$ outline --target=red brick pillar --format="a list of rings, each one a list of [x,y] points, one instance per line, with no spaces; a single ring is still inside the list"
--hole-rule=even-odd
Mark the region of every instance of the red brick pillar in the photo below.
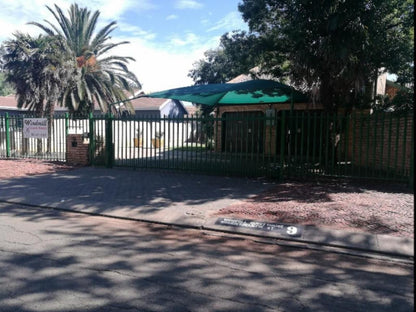
[[[66,155],[66,160],[68,165],[76,165],[85,166],[89,165],[89,144],[84,142],[84,138],[83,140],[82,134],[67,134]]]

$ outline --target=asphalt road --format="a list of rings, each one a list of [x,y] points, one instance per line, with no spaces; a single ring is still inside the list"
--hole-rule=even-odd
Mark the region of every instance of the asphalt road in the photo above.
[[[277,311],[414,311],[414,265],[388,260],[372,259],[258,242],[253,238],[187,229],[181,229],[144,223],[83,215],[1,203],[0,211],[0,311]]]

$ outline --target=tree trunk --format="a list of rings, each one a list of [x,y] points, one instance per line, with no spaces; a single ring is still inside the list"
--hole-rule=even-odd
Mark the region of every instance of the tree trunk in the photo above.
[[[331,86],[330,77],[326,76],[321,77],[319,92],[320,94],[320,100],[325,110],[326,111],[330,113],[336,112],[336,107],[338,103],[334,103],[334,93]]]
[[[42,118],[43,116],[43,100],[42,100],[39,105],[36,106],[35,114],[37,118]],[[41,155],[42,153],[43,146],[42,141],[42,139],[37,139],[37,155]]]
[[[54,112],[55,104],[53,100],[48,100],[47,104],[46,105],[46,112],[48,120],[48,129],[47,148],[47,153],[50,154],[51,154],[52,150],[51,145],[51,139],[53,128],[54,118]]]

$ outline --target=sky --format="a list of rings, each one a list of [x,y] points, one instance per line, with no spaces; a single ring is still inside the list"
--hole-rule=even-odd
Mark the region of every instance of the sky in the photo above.
[[[117,28],[112,33],[111,42],[130,41],[128,45],[122,45],[112,50],[114,55],[131,56],[137,61],[129,63],[129,69],[135,73],[142,85],[142,89],[147,93],[173,88],[193,85],[193,80],[187,76],[196,61],[202,59],[205,51],[218,47],[220,38],[224,33],[236,30],[248,30],[248,26],[243,20],[238,10],[238,5],[242,0],[91,0],[77,4],[81,7],[87,6],[91,11],[99,10],[98,30],[113,21],[117,21]],[[70,5],[75,1],[51,0],[0,0],[0,41],[11,39],[16,31],[36,35],[43,32],[37,27],[26,23],[33,21],[43,23],[45,19],[54,23],[54,18],[45,5],[52,7],[56,4],[66,13]]]

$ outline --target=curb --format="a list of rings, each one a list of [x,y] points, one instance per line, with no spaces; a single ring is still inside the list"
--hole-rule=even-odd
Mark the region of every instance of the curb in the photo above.
[[[386,250],[371,248],[366,248],[343,244],[340,243],[322,242],[315,240],[302,238],[264,235],[250,232],[243,230],[229,230],[222,228],[206,226],[201,227],[206,230],[230,234],[234,234],[267,239],[279,245],[283,245],[281,242],[287,242],[291,245],[284,244],[286,246],[318,250],[322,250],[350,255],[367,257],[372,258],[377,258],[400,259],[410,263],[414,262],[413,248],[411,251],[407,250],[402,251]],[[407,243],[413,247],[413,241]],[[397,238],[398,240],[402,240],[404,238]]]
[[[268,235],[261,231],[257,233],[253,230],[245,228],[233,228],[232,230],[220,225],[215,225],[214,222],[217,218],[212,218],[207,220],[201,225],[188,224],[147,219],[126,217],[108,214],[90,212],[44,205],[40,205],[24,203],[0,199],[1,203],[11,204],[35,208],[47,209],[62,212],[73,213],[91,216],[101,217],[138,222],[168,226],[172,226],[187,229],[202,230],[234,235],[243,235],[249,237],[265,239],[259,243],[274,244],[291,247],[339,253],[347,255],[358,256],[370,258],[387,259],[410,263],[414,263],[414,241],[411,239],[396,237],[386,235],[374,235],[366,233],[359,233],[336,230],[323,229],[313,226],[305,226],[305,232],[309,234],[311,238],[306,238],[286,237],[272,233],[267,232]],[[343,242],[338,239],[334,242],[328,241],[328,236],[336,237],[340,235],[349,236],[351,237],[358,236],[373,240],[373,246],[361,247],[356,244]],[[380,236],[384,239],[390,241],[390,244],[384,244],[380,249]],[[391,244],[396,247],[404,244],[405,246],[401,248],[391,248]],[[325,240],[321,239],[324,235]]]

